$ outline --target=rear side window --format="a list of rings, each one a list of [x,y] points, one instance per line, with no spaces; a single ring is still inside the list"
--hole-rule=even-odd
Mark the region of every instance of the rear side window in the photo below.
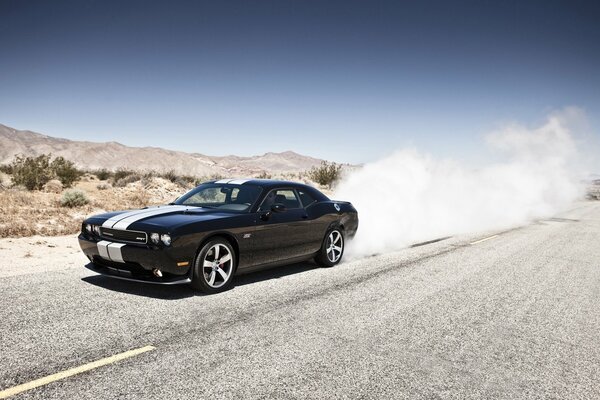
[[[266,197],[259,209],[262,211],[270,210],[273,204],[281,204],[285,205],[287,209],[293,209],[301,207],[300,202],[297,197],[294,190],[288,189],[278,189],[270,192]]]
[[[298,192],[299,195],[303,206],[306,207],[316,202],[317,200],[310,194],[304,191],[300,190]]]

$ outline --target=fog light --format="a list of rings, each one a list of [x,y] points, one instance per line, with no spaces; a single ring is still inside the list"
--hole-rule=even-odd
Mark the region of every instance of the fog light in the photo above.
[[[150,239],[153,244],[158,244],[160,240],[160,235],[157,233],[151,233],[150,235]]]
[[[166,234],[162,234],[164,235],[161,235],[161,241],[162,241],[164,245],[169,246],[171,243],[171,239],[170,235]]]

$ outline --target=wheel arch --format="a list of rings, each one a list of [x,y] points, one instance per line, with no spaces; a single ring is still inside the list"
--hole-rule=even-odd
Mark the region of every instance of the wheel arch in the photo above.
[[[338,220],[331,222],[326,231],[327,232],[328,232],[333,229],[340,229],[345,232],[345,228],[343,222],[339,220]]]
[[[240,252],[239,249],[239,245],[234,235],[228,232],[215,232],[208,235],[202,240],[198,246],[196,251],[195,258],[197,258],[199,254],[202,249],[208,242],[217,238],[222,238],[229,242],[233,248],[235,252],[235,269],[237,270],[239,263]]]

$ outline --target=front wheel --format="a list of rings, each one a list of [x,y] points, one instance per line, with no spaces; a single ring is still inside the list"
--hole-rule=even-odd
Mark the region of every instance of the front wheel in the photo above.
[[[318,265],[325,267],[331,267],[337,264],[341,261],[344,252],[345,240],[343,230],[336,228],[328,231],[324,239],[320,250],[315,259]]]
[[[235,269],[235,252],[230,243],[226,240],[221,238],[217,238],[206,243],[199,252],[194,264],[194,272],[191,286],[195,289],[203,292],[209,294],[217,293],[228,289],[231,285]]]

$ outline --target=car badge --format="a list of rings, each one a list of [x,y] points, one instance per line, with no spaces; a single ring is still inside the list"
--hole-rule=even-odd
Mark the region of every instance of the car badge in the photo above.
[[[339,212],[341,208],[340,208],[339,204],[335,203],[334,204],[335,209]]]

